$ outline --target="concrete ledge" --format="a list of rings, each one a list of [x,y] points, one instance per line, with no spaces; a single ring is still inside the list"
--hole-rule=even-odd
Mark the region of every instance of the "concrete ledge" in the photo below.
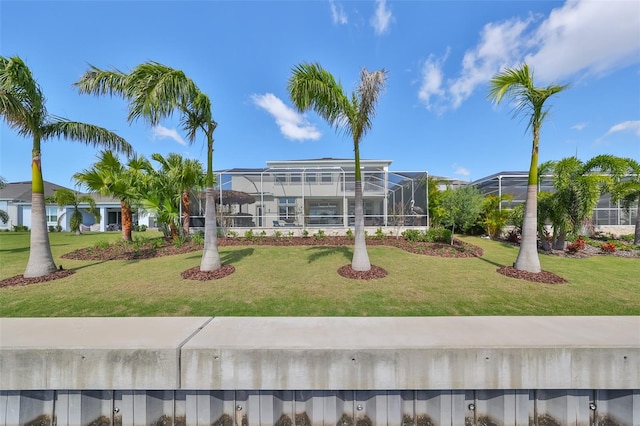
[[[0,319],[0,390],[54,389],[214,389],[241,390],[514,389],[640,389],[640,317],[396,317],[374,318],[315,317],[123,318],[86,318]]]
[[[4,318],[0,320],[0,389],[13,390],[54,389],[179,389],[179,350],[182,344],[211,319],[199,317],[163,318]]]

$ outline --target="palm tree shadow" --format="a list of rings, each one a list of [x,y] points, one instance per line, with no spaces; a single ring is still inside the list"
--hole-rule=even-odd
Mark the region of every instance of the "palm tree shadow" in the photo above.
[[[247,248],[236,250],[232,250],[221,254],[221,260],[223,264],[231,264],[236,263],[246,257],[251,256],[254,252],[254,248]]]
[[[308,257],[308,263],[311,263],[322,258],[338,253],[343,255],[348,261],[351,261],[353,254],[352,250],[348,247],[344,246],[314,246],[307,249],[310,253]]]
[[[248,247],[250,248],[238,249],[236,250],[232,249],[226,252],[220,253],[221,261],[224,264],[232,264],[237,262],[248,256],[252,255],[254,252],[254,248]],[[197,254],[186,257],[189,259],[202,258],[202,250]]]
[[[476,256],[476,258],[483,261],[493,265],[499,268],[507,266],[493,261],[485,258],[486,257],[480,256]]]

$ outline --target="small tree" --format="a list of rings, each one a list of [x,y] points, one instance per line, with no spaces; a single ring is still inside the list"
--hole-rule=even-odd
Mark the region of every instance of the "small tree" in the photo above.
[[[9,219],[8,213],[5,211],[0,209],[0,219],[3,223],[7,223]],[[5,187],[6,183],[6,180],[3,178],[5,177],[0,176],[0,189]]]
[[[454,234],[456,227],[462,230],[469,228],[476,222],[482,210],[483,197],[475,187],[471,186],[467,186],[445,191],[442,198],[442,205],[444,212],[442,221],[445,226],[451,227],[451,244],[453,245]]]
[[[502,201],[511,201],[513,197],[509,194],[502,194],[501,196],[489,195],[485,197],[482,204],[481,221],[484,230],[489,237],[493,239],[497,239],[500,237],[503,227],[506,226],[509,220],[510,210],[501,208]]]
[[[47,201],[56,203],[61,207],[70,206],[73,210],[69,222],[71,231],[78,235],[82,234],[80,228],[81,228],[83,217],[82,212],[86,212],[95,218],[96,221],[100,221],[101,218],[99,210],[96,205],[95,200],[89,195],[76,192],[66,188],[62,188],[55,191],[51,197],[48,197]],[[89,208],[80,208],[80,204],[87,204]]]

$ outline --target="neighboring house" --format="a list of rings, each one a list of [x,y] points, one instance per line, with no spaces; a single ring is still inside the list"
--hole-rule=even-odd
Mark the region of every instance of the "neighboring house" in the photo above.
[[[511,208],[511,206],[525,202],[528,182],[528,172],[524,171],[502,171],[472,182],[472,185],[476,186],[483,195],[494,195],[498,196],[509,194],[513,197],[512,201],[503,201],[500,207]],[[594,214],[592,219],[593,225],[603,231],[613,230],[617,228],[623,232],[633,232],[637,211],[636,207],[629,210],[622,209],[620,205],[612,202],[609,193],[602,195],[594,211]],[[539,191],[553,192],[554,188],[551,181],[550,176],[544,176],[540,178]]]
[[[0,230],[6,229],[10,230],[15,226],[25,226],[31,229],[31,204],[32,198],[30,181],[7,183],[0,191],[0,208],[8,213],[9,219],[7,223],[0,222]],[[94,194],[89,194],[94,198],[101,215],[101,220],[96,224],[93,216],[83,211],[83,226],[94,231],[118,230],[121,220],[121,209],[119,200]],[[60,207],[54,203],[46,203],[47,226],[61,226],[62,231],[68,231],[70,227],[69,222],[73,207]],[[50,182],[44,181],[45,197],[51,197],[56,190],[62,188],[71,189]],[[142,216],[138,219],[140,224],[148,224],[149,216]],[[81,205],[81,209],[88,208],[88,205]]]

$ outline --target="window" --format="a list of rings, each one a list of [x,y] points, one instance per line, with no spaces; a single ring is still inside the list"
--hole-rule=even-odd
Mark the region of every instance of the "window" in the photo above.
[[[283,173],[279,173],[275,175],[275,182],[278,183],[287,183],[286,174]]]
[[[332,174],[330,173],[321,173],[321,175],[320,182],[323,184],[331,184],[332,182]]]
[[[46,212],[47,222],[50,223],[54,222],[57,223],[58,217],[58,208],[56,207],[46,207]]]
[[[315,173],[309,173],[305,175],[305,181],[308,183],[314,184],[317,183],[317,174]]]
[[[290,176],[290,182],[293,183],[301,183],[301,174],[299,173],[291,173]]]
[[[278,198],[278,204],[279,220],[295,219],[296,198]]]

